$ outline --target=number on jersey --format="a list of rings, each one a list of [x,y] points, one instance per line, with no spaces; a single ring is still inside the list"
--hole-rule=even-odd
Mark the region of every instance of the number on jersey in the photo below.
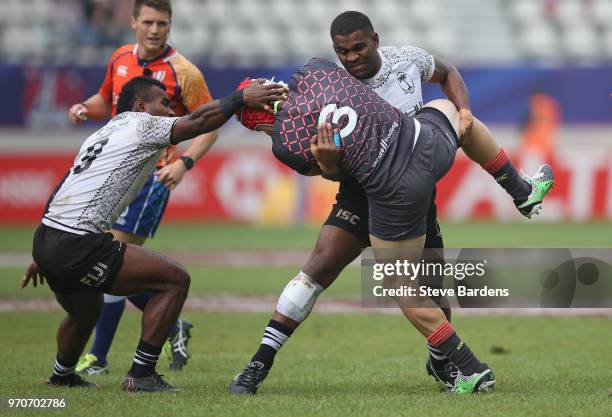
[[[108,143],[108,138],[104,138],[91,146],[87,148],[87,151],[85,155],[81,160],[81,164],[75,166],[73,172],[75,174],[79,174],[83,172],[89,168],[93,162],[102,151],[103,147]]]

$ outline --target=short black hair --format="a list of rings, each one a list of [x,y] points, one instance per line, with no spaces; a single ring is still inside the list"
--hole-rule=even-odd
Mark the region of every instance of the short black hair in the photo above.
[[[361,30],[367,35],[374,33],[374,29],[370,20],[365,14],[357,11],[345,11],[337,16],[333,21],[330,28],[330,34],[332,39],[337,35],[348,35],[360,30]]]
[[[117,114],[118,114],[128,111],[132,111],[135,101],[140,98],[147,102],[151,101],[151,91],[153,87],[158,87],[165,91],[166,91],[166,86],[160,81],[154,78],[147,76],[139,76],[132,79],[123,86],[117,104]]]
[[[140,13],[142,7],[145,6],[150,7],[158,11],[167,12],[170,18],[172,17],[172,8],[170,0],[135,0],[133,10],[132,16],[137,19]]]

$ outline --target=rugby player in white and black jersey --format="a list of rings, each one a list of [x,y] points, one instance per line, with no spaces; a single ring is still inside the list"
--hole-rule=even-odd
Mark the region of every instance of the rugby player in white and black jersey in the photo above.
[[[115,295],[132,295],[147,291],[155,292],[143,313],[141,335],[132,366],[122,384],[124,391],[167,391],[176,390],[154,371],[162,347],[181,310],[189,289],[190,277],[183,267],[172,260],[143,247],[114,240],[109,230],[118,217],[142,187],[155,168],[155,164],[164,148],[217,129],[241,106],[265,107],[271,100],[280,100],[286,89],[278,84],[263,84],[263,80],[253,83],[253,87],[203,105],[187,116],[179,118],[173,116],[165,85],[150,77],[136,77],[124,85],[119,98],[118,115],[107,124],[85,140],[69,171],[50,197],[41,224],[35,232],[33,243],[33,262],[27,270],[22,282],[22,289],[32,279],[34,287],[45,278],[60,304],[68,314],[59,327],[57,335],[58,348],[54,370],[47,384],[64,386],[95,386],[75,374],[75,367],[101,311],[104,293]]]
[[[484,124],[472,116],[466,87],[456,67],[418,47],[379,47],[379,40],[368,17],[359,12],[345,12],[335,18],[330,31],[335,51],[340,61],[347,71],[370,87],[380,96],[407,115],[414,116],[423,106],[421,82],[439,83],[450,101],[455,105],[460,115],[460,133],[464,151],[469,157],[483,166],[512,197],[520,212],[528,218],[539,210],[542,200],[552,185],[552,171],[546,165],[532,178],[521,177]],[[333,283],[343,269],[358,256],[363,248],[370,245],[368,233],[368,200],[363,189],[353,177],[341,178],[336,202],[318,237],[315,247],[300,272],[287,286],[280,296],[277,308],[265,330],[261,345],[243,372],[238,375],[230,385],[230,391],[237,393],[254,393],[271,368],[276,354],[312,309],[319,294]],[[430,354],[426,364],[427,372],[449,389],[454,387],[458,369],[434,346],[428,344]],[[434,250],[444,246],[438,223],[434,188],[426,218],[427,226],[424,247],[428,249],[429,262],[443,262],[443,252]],[[295,292],[305,294],[306,301],[301,302],[301,311],[289,308],[295,298]],[[448,320],[450,320],[450,308],[442,308]]]

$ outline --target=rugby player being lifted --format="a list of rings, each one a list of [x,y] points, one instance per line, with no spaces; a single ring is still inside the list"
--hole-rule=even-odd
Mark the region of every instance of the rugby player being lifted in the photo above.
[[[550,166],[543,166],[532,178],[520,176],[501,147],[497,144],[486,126],[471,114],[467,89],[458,71],[450,64],[416,47],[379,47],[379,39],[366,15],[358,12],[345,12],[336,17],[330,31],[336,53],[347,71],[373,89],[377,94],[409,116],[413,116],[422,106],[421,81],[438,83],[456,109],[459,118],[458,127],[464,152],[493,176],[496,180],[511,196],[520,212],[527,217],[537,213],[544,198],[554,183]],[[276,310],[265,330],[261,345],[246,368],[229,384],[232,393],[255,393],[272,366],[276,354],[301,322],[307,317],[320,293],[335,281],[341,271],[358,256],[363,248],[369,245],[368,224],[369,213],[368,200],[363,188],[353,176],[342,176],[337,201],[321,231],[314,249],[300,273],[290,281],[280,296]],[[426,364],[427,371],[447,388],[457,390],[456,383],[457,368],[438,347],[428,343],[430,356]],[[427,198],[426,233],[423,245],[427,248],[443,248],[443,243],[436,217],[435,189],[432,185],[433,190]],[[245,114],[242,122],[252,129],[265,130],[264,124],[275,122],[271,115]],[[294,305],[295,296],[303,300],[299,306]],[[445,316],[450,321],[450,310],[444,309]],[[304,156],[309,149],[303,148]],[[313,107],[313,113],[320,111]],[[342,106],[338,102],[336,110]]]

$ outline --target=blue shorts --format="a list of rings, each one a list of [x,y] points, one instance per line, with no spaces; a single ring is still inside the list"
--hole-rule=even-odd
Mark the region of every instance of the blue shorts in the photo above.
[[[135,199],[124,211],[119,217],[112,228],[118,230],[140,236],[149,238],[153,237],[159,225],[169,199],[170,192],[165,186],[158,182],[155,182],[155,176],[151,175]]]

